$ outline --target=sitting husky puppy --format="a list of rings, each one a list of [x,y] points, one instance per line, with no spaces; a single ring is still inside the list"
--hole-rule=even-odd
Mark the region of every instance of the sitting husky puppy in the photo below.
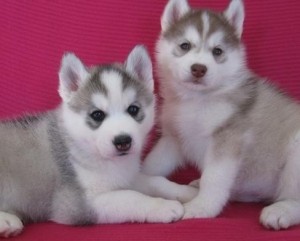
[[[202,218],[217,217],[229,200],[250,201],[265,201],[272,202],[261,212],[260,221],[265,227],[278,230],[300,223],[300,105],[281,93],[268,82],[252,73],[247,66],[244,47],[241,39],[244,17],[244,9],[243,2],[239,0],[232,0],[224,13],[216,13],[211,11],[191,9],[185,0],[170,0],[166,6],[161,19],[162,32],[157,44],[158,73],[161,81],[161,94],[163,99],[161,119],[162,136],[145,161],[144,172],[153,175],[167,175],[188,160],[197,166],[202,173],[197,197],[185,205],[185,218]]]
[[[146,196],[132,189],[145,192],[150,195],[185,201],[196,196],[196,190],[172,183],[161,177],[149,177],[139,173],[141,151],[147,135],[153,124],[155,99],[153,93],[152,65],[147,52],[142,46],[137,46],[130,54],[125,65],[109,65],[86,68],[74,54],[67,54],[63,57],[59,75],[60,81],[59,92],[63,102],[57,109],[38,115],[0,123],[0,237],[16,236],[23,228],[23,221],[40,221],[51,220],[58,223],[74,225],[100,223],[141,222],[161,222],[166,223],[178,220],[183,216],[184,210],[180,202]],[[167,189],[161,189],[167,185]]]

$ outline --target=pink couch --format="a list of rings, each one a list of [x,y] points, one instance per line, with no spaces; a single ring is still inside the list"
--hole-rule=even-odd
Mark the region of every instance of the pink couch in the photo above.
[[[125,1],[117,0],[85,1],[47,1],[43,0],[31,1],[1,1],[0,10],[0,118],[7,118],[19,115],[24,112],[41,111],[55,107],[60,101],[57,92],[58,79],[57,74],[62,54],[66,51],[75,52],[86,64],[105,63],[115,61],[123,61],[135,44],[142,43],[146,45],[151,53],[154,53],[154,45],[160,30],[160,16],[167,1],[159,0],[139,0]],[[140,224],[98,225],[87,227],[71,227],[50,223],[32,224],[27,226],[22,235],[10,240],[65,240],[181,240],[300,240],[300,225],[287,230],[277,232],[265,230],[258,222],[259,213],[264,204],[251,204],[231,203],[217,219],[203,219],[185,220],[172,224]],[[249,65],[259,74],[268,77],[285,91],[294,97],[300,99],[299,59],[300,45],[300,2],[295,0],[276,0],[270,1],[246,0],[246,19],[243,38],[248,50]],[[191,6],[207,7],[222,11],[228,4],[228,0],[190,0]],[[185,184],[197,176],[196,171],[186,170],[174,175],[172,179]]]

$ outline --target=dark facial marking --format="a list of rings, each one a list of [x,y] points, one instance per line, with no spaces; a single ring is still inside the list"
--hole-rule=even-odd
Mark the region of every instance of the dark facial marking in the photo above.
[[[134,103],[130,105],[127,109],[127,113],[135,120],[139,123],[141,123],[145,117],[145,113],[144,113],[143,109],[139,103]]]
[[[223,31],[225,34],[224,42],[228,45],[233,46],[237,46],[240,42],[239,38],[236,36],[234,28],[233,28],[222,14],[207,10],[192,10],[185,15],[174,24],[166,31],[161,35],[168,40],[175,39],[184,35],[184,30],[189,26],[195,26],[201,36],[203,29],[202,14],[206,13],[209,18],[209,30],[206,37],[208,37],[213,33],[219,31]]]
[[[147,87],[141,82],[144,80],[137,80],[137,79],[126,72],[124,72],[122,76],[123,77],[122,81],[123,85],[123,88],[124,92],[127,88],[131,88],[134,89],[137,94],[137,100],[142,100],[146,105],[150,105],[153,101],[153,95],[151,91],[147,89]]]
[[[99,78],[100,75],[103,70],[104,69],[109,67],[107,66],[98,66],[89,70],[90,76],[90,77],[83,86],[81,86],[75,93],[74,91],[73,97],[70,102],[69,105],[72,110],[78,113],[82,111],[82,110],[86,110],[91,108],[91,96],[96,93],[100,93],[104,95],[107,95],[107,90],[105,86]]]
[[[90,128],[94,130],[98,129],[105,119],[106,117],[106,113],[105,113],[101,110],[95,108],[94,110],[87,114],[86,121],[86,122]]]
[[[225,36],[223,40],[225,44],[229,46],[234,47],[240,44],[240,39],[236,36],[235,31],[235,29],[233,27],[222,14],[210,11],[207,11],[209,18],[210,25],[207,37],[208,37],[212,34],[218,31],[223,31]]]

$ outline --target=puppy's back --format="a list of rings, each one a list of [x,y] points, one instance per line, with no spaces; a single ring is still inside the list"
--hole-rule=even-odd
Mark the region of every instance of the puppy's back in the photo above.
[[[54,162],[49,137],[49,117],[47,113],[44,115],[26,117],[10,121],[0,122],[0,211],[13,210],[26,219],[30,219],[34,220],[43,219],[47,216],[50,211],[52,197],[56,183],[55,181],[58,174],[57,166]]]

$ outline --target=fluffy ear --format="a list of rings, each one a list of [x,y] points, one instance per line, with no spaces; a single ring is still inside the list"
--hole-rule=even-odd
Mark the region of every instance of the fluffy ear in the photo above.
[[[59,93],[61,97],[64,101],[68,102],[71,97],[72,93],[76,91],[80,86],[87,78],[89,74],[88,73],[86,68],[79,58],[77,57],[72,53],[66,53],[62,58],[61,65],[59,73],[59,78],[60,82],[59,87]]]
[[[146,86],[152,91],[153,91],[154,87],[153,72],[152,67],[152,63],[148,53],[144,46],[140,45],[137,45],[129,54],[125,63],[125,67],[128,72],[141,81],[143,81]]]
[[[244,5],[242,0],[231,0],[231,1],[228,7],[224,12],[224,15],[229,22],[234,28],[238,37],[241,38],[241,37],[243,30],[243,24],[245,15],[244,10]]]
[[[188,4],[187,0],[169,0],[164,10],[163,14],[161,18],[161,26],[162,32],[166,31],[169,27],[177,21],[190,10],[189,4]]]

